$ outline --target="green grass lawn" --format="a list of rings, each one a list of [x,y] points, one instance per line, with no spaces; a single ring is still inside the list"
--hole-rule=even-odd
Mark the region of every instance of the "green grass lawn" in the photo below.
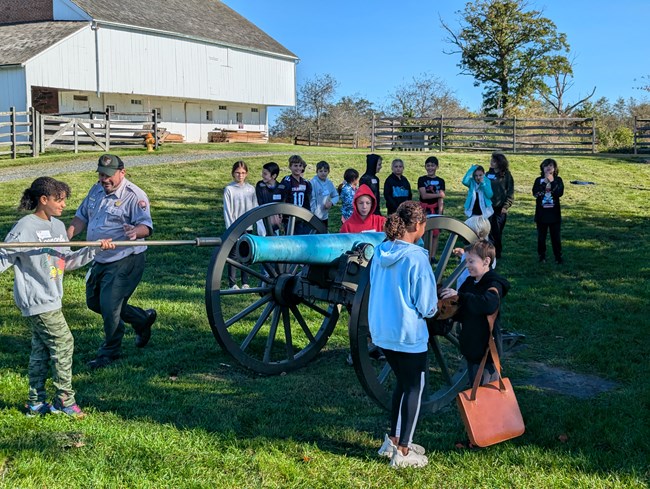
[[[204,248],[150,248],[144,277],[131,302],[159,310],[150,346],[140,351],[134,347],[132,333],[125,337],[124,358],[109,368],[92,373],[84,364],[93,357],[103,335],[99,317],[85,308],[83,270],[66,273],[64,311],[75,337],[74,385],[79,403],[91,415],[81,421],[58,417],[26,418],[21,411],[26,398],[30,333],[13,302],[13,272],[0,275],[0,488],[50,487],[147,488],[190,487],[531,487],[647,487],[650,482],[650,416],[648,284],[650,165],[631,159],[583,156],[556,156],[565,185],[563,235],[565,265],[538,264],[531,187],[543,156],[510,156],[516,187],[515,204],[508,218],[499,270],[514,286],[502,307],[506,327],[526,334],[526,348],[505,359],[507,374],[513,381],[528,430],[522,437],[484,450],[467,452],[454,449],[454,442],[465,437],[455,406],[421,417],[415,441],[427,447],[430,465],[423,469],[393,470],[375,455],[388,424],[387,417],[363,392],[352,368],[347,366],[348,340],[345,313],[325,349],[307,368],[283,376],[261,377],[240,367],[218,347],[210,330],[204,304],[204,283],[212,250]],[[222,189],[229,181],[233,158],[181,165],[130,168],[127,175],[150,195],[156,239],[185,239],[223,234]],[[304,154],[309,164],[306,177],[314,176],[316,162],[325,158],[332,166],[332,178],[337,185],[348,166],[365,171],[365,152],[269,145],[209,145],[182,151],[286,151]],[[588,399],[541,389],[529,383],[537,364],[597,376],[617,384],[615,388]],[[446,214],[461,218],[466,189],[459,182],[471,163],[489,164],[488,154],[441,154],[439,175],[447,181]],[[2,239],[20,215],[14,210],[29,180],[1,183],[0,234]],[[96,177],[92,172],[60,176],[74,191],[62,220],[67,223]],[[406,174],[414,187],[428,153],[384,153],[384,180],[392,158],[398,156],[406,162]],[[258,180],[262,164],[274,158],[287,171],[286,157],[247,158],[252,185]],[[594,186],[570,185],[571,180],[594,181]],[[332,232],[339,219],[338,208],[330,216]],[[69,161],[70,155],[57,155],[58,161]]]

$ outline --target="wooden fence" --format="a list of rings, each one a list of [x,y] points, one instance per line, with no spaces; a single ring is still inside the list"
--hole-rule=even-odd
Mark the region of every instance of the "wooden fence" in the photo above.
[[[635,118],[634,129],[634,154],[650,151],[650,119]]]
[[[104,112],[73,113],[54,115],[41,114],[39,127],[40,131],[39,141],[42,153],[48,149],[71,150],[76,153],[81,150],[98,151],[108,151],[112,148],[142,148],[145,134],[150,133],[155,136],[155,147],[158,147],[160,138],[157,115],[157,111],[137,113],[130,113],[112,112],[108,110]]]
[[[590,118],[521,119],[488,117],[482,118],[445,118],[441,116],[436,118],[407,118],[373,119],[371,139],[371,150],[409,150],[424,151],[429,150],[446,151],[455,150],[506,151],[514,153],[596,153],[596,134],[594,120]]]
[[[318,133],[312,133],[311,131],[306,135],[297,135],[294,139],[294,145],[317,146],[343,147],[358,148],[359,141],[357,133],[351,134]]]
[[[34,144],[34,126],[37,125],[37,113],[32,107],[30,110],[22,112],[16,111],[15,107],[11,107],[8,112],[0,112],[0,155],[10,155],[14,160],[20,154],[28,154],[32,156],[38,156],[38,144]]]
[[[76,153],[83,150],[98,151],[108,151],[112,148],[142,148],[144,144],[144,137],[148,132],[155,136],[155,147],[158,148],[164,129],[160,127],[156,111],[138,113],[98,112],[70,113],[53,115],[40,113],[32,108],[24,112],[17,111],[12,107],[9,112],[0,112],[0,155],[9,155],[14,159],[21,155],[37,156],[41,153],[54,149],[74,151]]]

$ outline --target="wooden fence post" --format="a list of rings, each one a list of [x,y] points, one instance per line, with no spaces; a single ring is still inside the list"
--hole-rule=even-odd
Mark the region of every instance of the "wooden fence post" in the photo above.
[[[355,130],[353,144],[353,148],[356,149],[358,148],[358,144],[359,138],[357,130],[356,132]]]
[[[375,139],[376,121],[376,117],[374,113],[373,112],[372,121],[371,141],[371,153],[374,153],[375,149]]]
[[[634,155],[637,155],[637,126],[638,128],[637,121],[637,116],[635,116],[634,121],[634,130],[633,139]]]
[[[512,144],[512,149],[513,153],[516,153],[516,117],[517,116],[513,117],[513,125]]]
[[[154,148],[157,149],[159,148],[158,135],[158,114],[156,109],[153,109],[153,131],[154,140],[155,138]]]
[[[110,112],[111,114],[110,108],[107,107],[105,113],[105,146],[107,153],[110,149],[110,116],[111,118]]]
[[[596,152],[596,136],[595,119],[592,118],[592,154],[595,154]]]
[[[39,133],[38,128],[38,112],[33,108],[35,107],[30,107],[29,112],[29,119],[31,131],[32,155],[34,157],[39,157],[39,148],[38,137]]]
[[[439,151],[443,153],[443,136],[444,132],[443,125],[443,115],[441,114],[439,120],[440,118],[439,125]]]
[[[77,154],[78,152],[78,136],[77,132],[78,128],[78,124],[76,119],[74,119],[72,126],[74,142],[74,153]]]
[[[39,135],[40,153],[44,153],[46,149],[45,144],[45,132],[44,115],[39,113]]]
[[[17,128],[16,123],[16,108],[12,106],[10,109],[10,117],[11,145],[11,149],[12,159],[17,159],[17,143],[16,132]]]

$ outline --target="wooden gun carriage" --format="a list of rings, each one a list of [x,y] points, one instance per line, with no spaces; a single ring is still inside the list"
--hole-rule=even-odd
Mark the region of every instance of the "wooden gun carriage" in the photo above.
[[[350,313],[348,325],[351,355],[355,371],[363,388],[375,402],[388,410],[394,380],[390,367],[371,343],[368,321],[369,281],[369,263],[375,247],[385,239],[384,233],[328,234],[319,219],[306,210],[289,204],[267,204],[242,215],[222,236],[221,246],[214,252],[209,269],[206,287],[206,306],[213,334],[221,346],[242,365],[261,374],[271,375],[289,372],[305,365],[320,352],[333,332],[343,307]],[[423,400],[423,410],[435,411],[448,404],[467,383],[467,371],[458,349],[459,324],[455,324],[449,333],[443,336],[430,335],[427,387]],[[439,230],[442,250],[433,268],[438,285],[451,287],[465,268],[452,254],[453,248],[477,241],[477,235],[462,222],[445,216],[429,216],[423,243],[427,248],[433,230]],[[228,289],[228,265],[249,274],[254,285],[246,289]],[[257,222],[262,222],[267,237],[255,236],[246,231],[256,227]],[[506,347],[518,341],[523,336],[514,334],[504,338]],[[283,226],[274,225],[282,214]]]

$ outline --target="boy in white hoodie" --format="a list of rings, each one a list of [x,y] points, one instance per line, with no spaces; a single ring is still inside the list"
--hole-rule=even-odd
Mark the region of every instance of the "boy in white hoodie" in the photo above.
[[[312,178],[311,182],[313,195],[312,204],[312,211],[323,223],[327,227],[328,225],[329,209],[339,201],[339,195],[333,183],[328,177],[330,170],[329,164],[325,161],[321,161],[316,164],[317,175]]]

